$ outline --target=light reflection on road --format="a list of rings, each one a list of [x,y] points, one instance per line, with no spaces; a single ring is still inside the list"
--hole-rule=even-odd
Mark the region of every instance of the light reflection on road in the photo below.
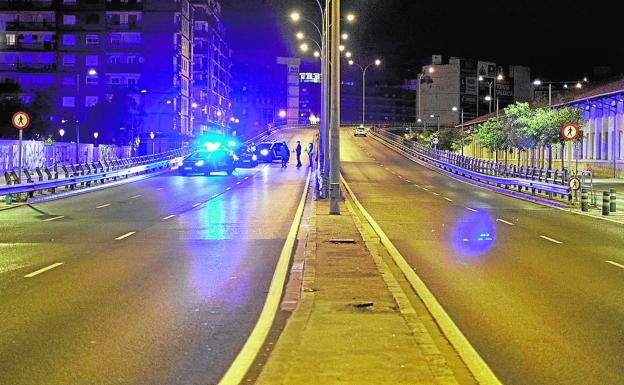
[[[468,212],[456,223],[451,234],[451,244],[453,249],[464,262],[471,262],[473,258],[483,256],[492,248],[496,241],[496,231],[494,222],[487,211],[479,211],[477,212]]]

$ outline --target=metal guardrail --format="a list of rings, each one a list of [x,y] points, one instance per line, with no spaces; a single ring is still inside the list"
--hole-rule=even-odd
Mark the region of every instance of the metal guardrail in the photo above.
[[[89,186],[93,183],[104,182],[111,179],[115,180],[124,177],[157,171],[178,165],[183,158],[192,152],[191,147],[187,147],[158,154],[122,159],[103,159],[97,162],[71,165],[56,165],[51,168],[38,168],[33,171],[26,170],[24,174],[25,178],[21,178],[13,171],[4,173],[8,185],[0,188],[0,196],[8,197],[7,202],[12,201],[12,195],[25,194],[32,198],[37,191],[49,191],[53,193],[59,188],[64,187],[75,189],[77,185]]]
[[[424,162],[449,172],[474,180],[504,188],[516,187],[519,192],[530,191],[533,195],[537,192],[545,193],[551,198],[555,195],[570,199],[571,191],[567,183],[567,174],[557,170],[544,174],[533,174],[525,172],[527,168],[503,164],[466,157],[444,151],[436,150],[400,136],[374,127],[370,132],[376,138],[384,142],[390,147],[406,155],[412,159]]]

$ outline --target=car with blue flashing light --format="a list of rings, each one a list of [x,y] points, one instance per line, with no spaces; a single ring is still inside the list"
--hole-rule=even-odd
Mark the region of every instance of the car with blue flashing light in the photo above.
[[[198,174],[209,175],[214,172],[225,172],[229,175],[233,174],[237,164],[238,158],[233,152],[225,148],[220,148],[212,151],[204,150],[197,151],[183,161],[182,165],[179,169],[181,175],[194,175]]]
[[[246,168],[253,168],[257,166],[259,162],[257,152],[253,150],[252,146],[242,145],[236,147],[234,151],[235,155],[239,158],[236,164],[237,167]]]
[[[271,163],[276,160],[281,160],[280,150],[281,146],[285,145],[286,143],[282,141],[273,141],[271,142],[263,142],[258,144],[256,149],[257,157],[259,162]]]

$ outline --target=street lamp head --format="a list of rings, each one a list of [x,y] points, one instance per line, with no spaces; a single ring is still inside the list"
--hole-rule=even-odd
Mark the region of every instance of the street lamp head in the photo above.
[[[588,79],[589,78],[585,77],[583,78],[583,82],[588,83]]]
[[[92,68],[93,69],[89,69],[88,71],[88,75],[93,76],[97,75],[97,71],[96,70]]]
[[[304,43],[303,42],[300,46],[300,50],[303,52],[307,52],[309,48],[308,44]]]
[[[319,58],[320,56],[320,52],[318,51],[314,51],[313,55],[315,58]]]
[[[63,123],[63,124],[67,122],[67,120],[65,119],[63,119],[62,118],[61,123]]]
[[[94,140],[95,139],[97,139],[99,135],[99,134],[97,131],[93,133]]]
[[[478,78],[478,81],[482,81],[480,82],[484,81],[484,77],[480,75]]]
[[[542,81],[539,79],[537,79],[533,81],[533,85],[536,86],[540,86],[542,85]]]
[[[339,49],[342,53],[346,48],[344,45],[340,45],[339,48]]]
[[[348,51],[348,52],[345,53],[345,57],[350,58],[352,57],[352,53]]]
[[[354,65],[354,61],[353,60],[349,60],[348,63],[350,65]]]
[[[299,12],[292,12],[290,15],[291,20],[295,22],[298,22],[301,18],[301,16]]]
[[[421,123],[422,121],[421,117],[420,119],[419,117],[417,120],[418,123]]]
[[[235,124],[236,122],[237,124],[241,122],[240,121],[237,117],[235,120]]]
[[[452,110],[454,112],[458,111],[458,109],[455,105],[454,107],[453,105]]]
[[[192,108],[197,108],[198,106],[199,105],[195,102],[194,102],[191,104]]]
[[[348,40],[349,36],[347,33],[343,33],[341,36],[341,39],[344,40]]]
[[[504,78],[502,74],[498,74],[497,76],[497,80],[500,81],[502,81]]]
[[[582,86],[581,82],[577,82],[576,87],[577,89],[581,89],[582,87]]]
[[[568,84],[564,84],[563,87],[563,88],[567,89],[568,88]]]
[[[142,89],[140,92],[143,94],[147,93],[147,90],[146,89]]]
[[[492,97],[488,95],[486,96],[485,97],[485,101],[486,101],[490,102],[492,99]]]
[[[282,109],[282,110],[279,111],[278,116],[281,118],[285,118],[286,116],[286,111]]]
[[[346,15],[346,20],[349,22],[354,22],[355,18],[355,15],[351,13],[350,13]]]
[[[296,34],[296,38],[299,40],[303,40],[305,37],[304,33],[302,32],[297,32]]]
[[[155,134],[152,130],[149,135],[152,140],[155,138]]]
[[[432,66],[431,65],[428,69],[429,74],[430,73],[434,73],[435,72],[435,68]]]
[[[374,63],[376,66],[380,66],[381,65],[381,61],[380,59],[376,59]]]
[[[434,114],[430,114],[430,118],[435,118],[435,115]]]
[[[167,100],[166,103],[167,104],[171,104],[172,103],[171,100]]]
[[[63,137],[65,133],[65,130],[63,129],[59,129],[59,131],[58,131],[60,136]]]

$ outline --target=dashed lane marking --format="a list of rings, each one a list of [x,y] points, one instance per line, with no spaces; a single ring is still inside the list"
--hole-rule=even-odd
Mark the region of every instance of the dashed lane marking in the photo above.
[[[444,199],[452,203],[453,201],[453,200],[447,197],[444,197]]]
[[[43,220],[44,222],[48,222],[64,218],[66,216],[57,216],[55,217],[54,217]]]
[[[111,206],[111,204],[102,204],[104,205],[97,206],[96,209],[100,209],[105,208]]]
[[[614,266],[624,269],[624,265],[621,264],[613,261],[607,260],[605,262]]]
[[[118,241],[121,240],[122,240],[131,236],[135,234],[137,232],[131,231],[133,232],[129,232],[114,239]]]
[[[560,244],[564,243],[562,242],[549,237],[542,235],[540,235],[540,238],[544,239],[553,243]]]
[[[176,216],[172,214],[173,215],[169,215],[161,219],[163,220],[167,220],[172,218]]]
[[[500,222],[511,226],[515,226],[516,225],[512,223],[503,219],[498,218],[498,219],[495,220],[498,222]]]
[[[231,187],[228,187],[224,190],[227,191],[228,191],[232,189]]]
[[[466,209],[473,212],[477,212],[477,210],[469,207],[465,207]]]
[[[436,196],[440,196],[440,194],[435,192],[431,192],[432,194]]]
[[[33,272],[28,274],[23,277],[27,278],[31,278],[60,266],[64,264],[60,262],[58,262],[53,264]]]
[[[155,190],[160,191],[165,189],[162,187],[158,188]]]
[[[138,194],[138,195],[133,196],[128,199],[134,199],[138,198],[142,196],[142,194]]]
[[[235,183],[238,185],[239,185],[243,182],[238,181],[240,182]]]
[[[200,205],[202,204],[200,203],[196,203],[191,207],[195,208],[199,206]]]

